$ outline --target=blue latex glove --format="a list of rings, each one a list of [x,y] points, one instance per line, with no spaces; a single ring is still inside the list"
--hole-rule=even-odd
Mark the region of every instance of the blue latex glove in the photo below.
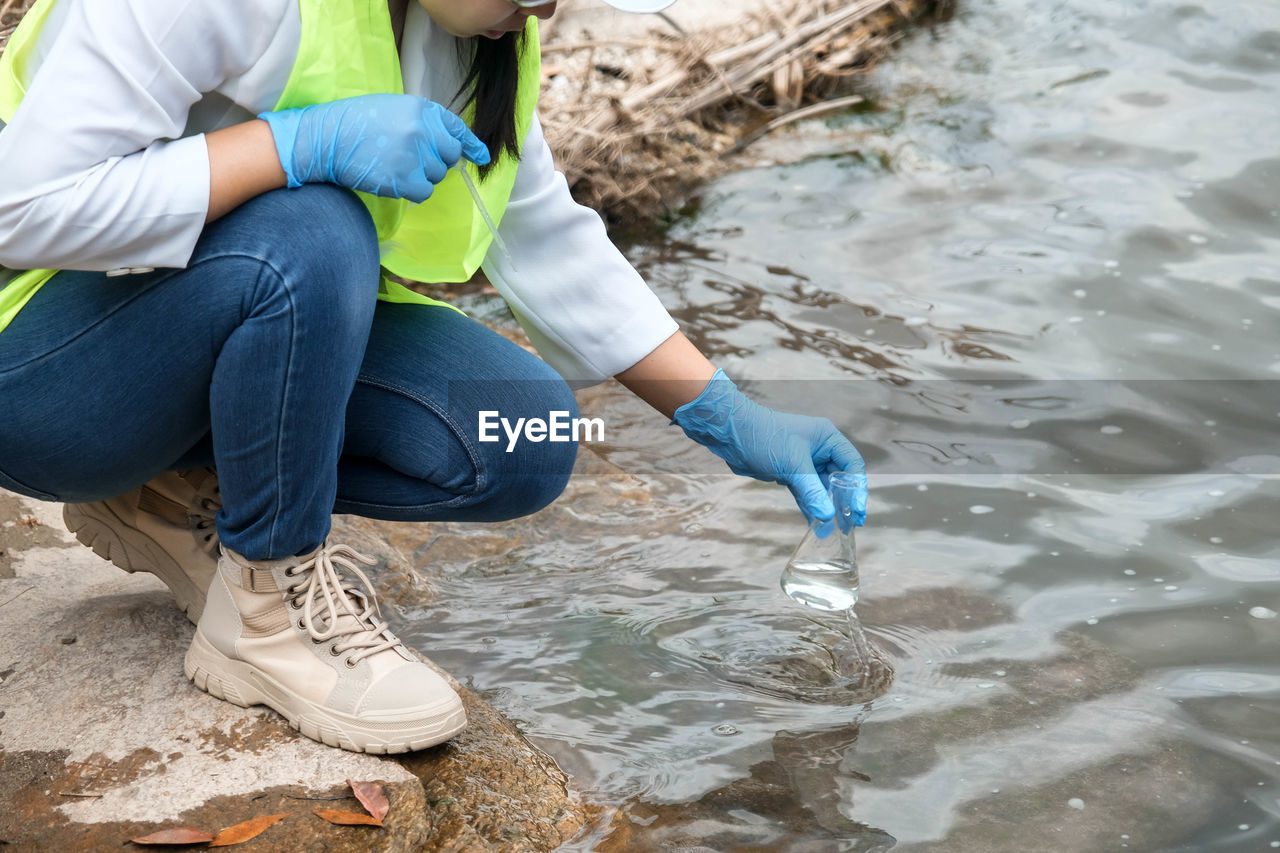
[[[827,491],[827,479],[836,471],[850,471],[860,480],[854,503],[854,525],[865,523],[867,492],[865,462],[851,442],[827,419],[776,412],[749,399],[718,369],[700,396],[676,410],[672,422],[680,426],[689,437],[725,460],[734,473],[786,485],[809,522],[831,520],[835,511]]]
[[[297,108],[259,114],[272,130],[276,149],[291,188],[314,182],[330,183],[385,197],[403,198],[419,203],[431,195],[435,185],[445,178],[449,168],[463,156],[480,165],[490,162],[489,151],[460,118],[441,105],[414,95],[369,94]]]

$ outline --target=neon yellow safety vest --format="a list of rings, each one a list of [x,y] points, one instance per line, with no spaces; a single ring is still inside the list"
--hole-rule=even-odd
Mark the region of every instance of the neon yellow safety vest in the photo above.
[[[403,82],[387,0],[300,0],[301,38],[297,57],[276,109],[285,109],[370,93],[403,94]],[[400,277],[425,282],[458,282],[468,280],[479,267],[493,239],[460,176],[451,171],[423,204],[359,194],[374,219],[380,244],[391,247],[382,258],[383,268]],[[30,82],[28,67],[37,37],[55,0],[37,0],[14,33],[0,61],[0,121],[11,122]],[[530,127],[541,81],[537,18],[529,17],[519,69],[516,115],[517,137],[523,140]],[[7,286],[0,280],[0,332],[57,270],[32,270],[18,273]],[[500,223],[515,182],[518,160],[505,154],[483,182],[477,182],[481,197],[494,220]],[[380,300],[444,305],[383,277]],[[474,105],[462,117],[469,122],[474,116]],[[474,164],[465,164],[474,178],[478,178]]]

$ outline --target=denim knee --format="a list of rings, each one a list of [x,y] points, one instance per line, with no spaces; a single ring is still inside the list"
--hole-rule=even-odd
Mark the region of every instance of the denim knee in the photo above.
[[[520,417],[545,421],[549,430],[539,439],[542,429],[524,430],[514,441],[505,427],[498,430],[500,441],[478,442],[481,475],[478,479],[475,509],[483,511],[487,520],[504,520],[529,515],[546,507],[563,492],[575,463],[579,442],[570,425],[579,418],[579,411],[569,386],[548,367],[544,375],[512,382],[495,417],[507,418],[509,424],[517,423]]]
[[[509,440],[500,427],[491,429],[486,440],[478,421],[487,414],[508,419],[508,423],[556,417],[563,424],[579,416],[575,400],[563,380],[532,355],[511,346],[517,355],[507,363],[511,378],[448,382],[448,395],[429,396],[407,383],[366,374],[358,382],[349,407],[344,459],[341,466],[338,511],[395,521],[500,521],[533,514],[561,495],[573,468],[577,450],[577,440],[549,441]]]
[[[299,188],[277,190],[258,196],[208,226],[190,264],[231,260],[249,262],[275,274],[254,276],[242,298],[246,310],[266,303],[274,294],[273,289],[281,285],[288,287],[290,299],[320,306],[319,315],[334,319],[340,332],[342,318],[353,314],[358,325],[367,326],[380,279],[379,239],[368,211],[354,192],[326,184],[309,184]]]

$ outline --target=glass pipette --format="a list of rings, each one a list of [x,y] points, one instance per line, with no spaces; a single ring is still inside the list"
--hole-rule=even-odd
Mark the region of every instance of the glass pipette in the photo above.
[[[465,163],[464,159],[459,159],[454,167],[460,175],[473,200],[478,211],[491,234],[494,243],[503,255],[512,269],[516,269],[513,259],[505,243],[499,233],[497,225],[489,213],[471,177],[465,168]]]

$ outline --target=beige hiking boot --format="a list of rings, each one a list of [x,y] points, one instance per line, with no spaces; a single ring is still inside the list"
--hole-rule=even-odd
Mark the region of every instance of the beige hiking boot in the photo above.
[[[214,518],[221,504],[216,473],[210,468],[190,471],[165,473],[123,495],[103,501],[66,504],[63,511],[64,523],[79,541],[126,572],[149,572],[156,575],[173,591],[180,609],[196,624],[205,608],[206,593],[216,569],[218,541]]]
[[[465,728],[466,719],[461,700],[446,680],[411,654],[392,633],[380,615],[369,580],[356,563],[372,563],[345,545],[328,545],[305,557],[251,563],[224,547],[205,610],[185,660],[184,671],[199,688],[240,706],[265,704],[283,715],[303,735],[333,746],[359,752],[400,753],[440,743]]]

